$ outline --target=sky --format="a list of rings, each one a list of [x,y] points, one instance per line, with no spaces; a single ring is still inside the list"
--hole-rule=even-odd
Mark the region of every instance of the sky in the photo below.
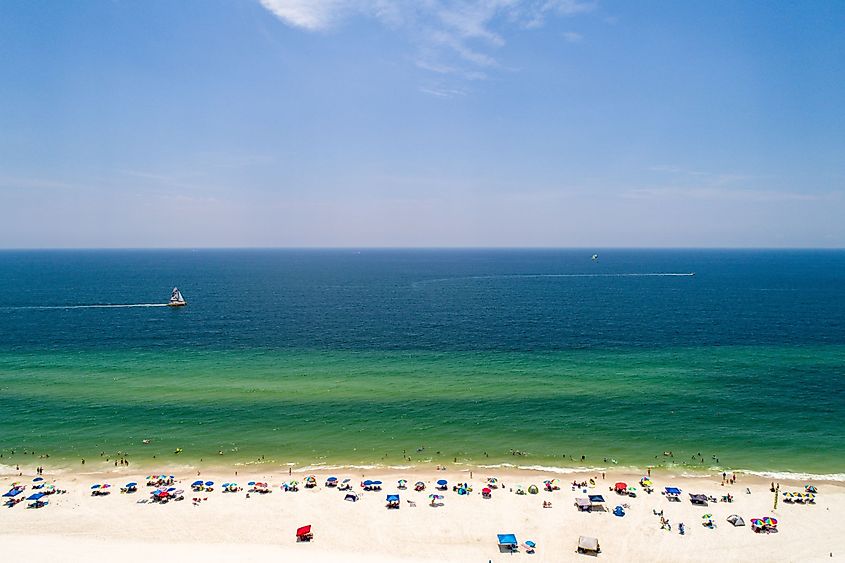
[[[845,2],[529,0],[91,0],[84,2],[5,0],[0,3],[0,248],[134,247],[845,247]]]

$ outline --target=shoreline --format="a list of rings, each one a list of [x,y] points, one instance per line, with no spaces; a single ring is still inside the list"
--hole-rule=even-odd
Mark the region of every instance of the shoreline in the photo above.
[[[216,463],[206,462],[160,463],[145,461],[133,463],[129,466],[115,466],[109,461],[100,461],[86,465],[54,464],[48,459],[37,463],[19,466],[0,463],[0,477],[35,474],[37,466],[44,467],[45,473],[59,476],[68,475],[124,475],[142,473],[148,474],[166,472],[228,474],[285,474],[289,468],[294,475],[329,472],[397,474],[426,474],[438,472],[437,467],[444,467],[447,473],[487,472],[520,475],[543,475],[564,480],[568,476],[596,475],[603,473],[642,476],[648,474],[669,478],[705,479],[726,473],[760,481],[808,482],[838,484],[845,486],[845,473],[829,473],[821,474],[785,471],[735,470],[721,467],[693,468],[682,466],[582,466],[562,467],[537,464],[525,465],[505,463],[491,464],[479,464],[463,462],[455,462],[443,465],[433,463],[411,463],[403,465],[394,465],[378,463],[365,464],[323,463],[298,464],[294,462],[280,463],[275,461],[257,462]]]
[[[82,466],[38,464],[20,466],[19,470],[12,466],[0,463],[0,479],[31,475],[35,476],[37,467],[44,467],[44,474],[59,477],[88,475],[113,476],[126,476],[143,474],[179,474],[191,476],[195,474],[232,475],[251,475],[304,476],[309,474],[338,473],[369,475],[376,474],[393,476],[412,475],[467,474],[502,474],[514,476],[558,478],[563,481],[570,477],[596,476],[601,474],[622,475],[628,478],[649,475],[662,479],[720,479],[722,474],[735,475],[745,481],[760,483],[778,481],[790,484],[821,483],[845,487],[845,474],[818,474],[793,472],[736,470],[714,467],[699,470],[683,467],[582,466],[564,467],[537,465],[452,463],[447,465],[425,464],[392,465],[379,463],[367,464],[338,464],[326,463],[306,464],[267,462],[253,462],[228,464],[218,463],[134,463],[129,466],[115,466],[110,462],[103,461]]]

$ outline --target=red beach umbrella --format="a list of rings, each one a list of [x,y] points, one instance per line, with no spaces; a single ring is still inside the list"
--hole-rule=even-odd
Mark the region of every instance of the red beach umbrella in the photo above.
[[[615,490],[618,491],[622,491],[627,489],[627,484],[623,482],[617,482],[615,485]]]
[[[301,536],[309,534],[311,531],[311,525],[307,525],[301,527],[297,529],[296,534],[297,536]]]

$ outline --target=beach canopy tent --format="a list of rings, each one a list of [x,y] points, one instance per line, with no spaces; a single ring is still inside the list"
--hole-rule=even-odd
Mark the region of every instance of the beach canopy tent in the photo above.
[[[31,495],[25,500],[36,501],[37,501],[46,495],[43,493],[36,493]]]
[[[296,532],[296,537],[297,541],[309,541],[313,538],[313,534],[311,531],[312,525],[306,525],[298,528]]]
[[[708,497],[703,494],[694,494],[690,493],[689,496],[691,504],[703,506],[708,506]]]
[[[727,521],[736,527],[743,526],[745,526],[745,522],[743,518],[738,515],[734,514],[731,515],[727,517]]]
[[[606,502],[603,496],[601,495],[588,495],[588,498],[591,504],[602,504]]]
[[[586,498],[575,498],[575,504],[579,511],[589,511],[591,507],[591,502]]]
[[[675,487],[666,487],[665,489],[665,493],[669,495],[679,495],[683,492],[681,490]]]
[[[518,549],[518,542],[515,534],[497,534],[497,538],[498,544],[500,551],[513,551]]]
[[[577,552],[581,553],[597,555],[600,551],[600,547],[597,538],[590,537],[584,536],[579,537]]]
[[[24,489],[14,488],[7,492],[7,493],[3,494],[3,497],[14,497],[22,493]]]

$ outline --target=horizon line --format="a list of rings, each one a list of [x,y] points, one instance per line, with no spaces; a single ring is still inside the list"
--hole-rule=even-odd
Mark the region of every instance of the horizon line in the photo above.
[[[363,246],[158,246],[92,247],[0,247],[0,252],[41,251],[165,251],[232,250],[372,250],[537,250],[591,250],[595,251],[622,250],[780,250],[845,250],[845,246],[588,246],[584,245],[574,246],[411,246],[368,246]]]

